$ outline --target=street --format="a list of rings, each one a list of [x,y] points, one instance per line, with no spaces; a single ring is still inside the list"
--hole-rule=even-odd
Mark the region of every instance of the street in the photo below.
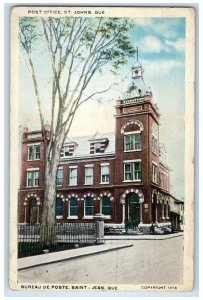
[[[164,240],[132,240],[133,247],[131,247],[77,259],[32,268],[25,270],[18,271],[18,283],[45,283],[88,284],[174,284],[182,284],[183,264],[183,236],[173,238]],[[105,241],[108,243],[121,243],[121,241],[111,240],[113,241]]]

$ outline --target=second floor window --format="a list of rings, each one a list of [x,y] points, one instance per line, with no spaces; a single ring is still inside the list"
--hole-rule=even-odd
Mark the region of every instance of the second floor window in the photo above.
[[[141,180],[141,161],[131,161],[133,162],[128,162],[124,163],[124,180],[127,181],[134,181]]]
[[[124,151],[136,151],[141,150],[141,140],[140,133],[137,133],[133,134],[128,134],[124,135]]]
[[[77,168],[70,168],[69,171],[69,185],[77,185]]]
[[[93,183],[93,167],[85,167],[85,184],[90,185],[94,184]]]
[[[152,180],[154,183],[158,183],[158,167],[156,165],[152,164]]]
[[[103,165],[105,166],[101,166],[101,183],[109,183],[109,165]]]
[[[56,185],[58,185],[58,186],[63,184],[63,169],[58,169],[56,177]]]
[[[39,160],[40,158],[40,145],[31,145],[33,146],[28,146],[28,160]]]
[[[32,171],[27,171],[27,186],[30,187],[34,187],[39,186],[39,170],[34,170]]]

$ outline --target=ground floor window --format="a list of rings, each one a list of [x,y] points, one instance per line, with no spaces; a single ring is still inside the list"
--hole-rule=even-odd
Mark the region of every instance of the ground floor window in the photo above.
[[[30,211],[30,223],[32,224],[36,224],[37,222],[37,200],[36,198],[32,198],[31,200]]]
[[[62,216],[63,214],[63,203],[61,198],[59,197],[57,197],[56,200],[55,210],[56,216]]]
[[[77,197],[71,197],[69,201],[69,216],[78,216],[78,202],[76,198]]]
[[[85,200],[85,216],[93,216],[94,210],[93,202],[93,198],[91,197],[86,197]]]
[[[110,198],[107,196],[103,196],[102,201],[101,199],[102,209],[102,213],[103,215],[107,215],[110,216],[111,214],[111,205]]]

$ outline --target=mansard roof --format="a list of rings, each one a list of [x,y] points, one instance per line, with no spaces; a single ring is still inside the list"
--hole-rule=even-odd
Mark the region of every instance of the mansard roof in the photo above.
[[[110,154],[115,154],[115,132],[105,133],[101,133],[97,132],[96,134],[92,135],[85,136],[69,137],[65,140],[64,146],[72,144],[76,144],[76,145],[72,158],[75,157],[75,158],[84,157],[92,155],[90,152],[90,144],[95,143],[106,142],[106,147],[104,153],[95,153],[93,154],[94,156],[98,156]]]

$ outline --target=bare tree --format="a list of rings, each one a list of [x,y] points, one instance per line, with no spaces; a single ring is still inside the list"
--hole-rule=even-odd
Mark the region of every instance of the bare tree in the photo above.
[[[34,87],[45,145],[45,172],[44,195],[42,224],[47,225],[55,224],[55,211],[56,185],[55,181],[60,158],[60,152],[66,137],[70,129],[77,110],[80,105],[97,95],[106,92],[108,89],[97,91],[86,96],[86,91],[95,74],[99,71],[106,65],[111,66],[110,71],[115,72],[122,65],[127,63],[127,58],[134,56],[135,50],[129,39],[129,30],[134,26],[133,22],[127,19],[109,18],[85,18],[80,17],[76,18],[34,18],[22,17],[19,22],[19,40],[27,59]],[[33,60],[34,47],[43,40],[46,44],[45,48],[49,55],[52,74],[52,96],[50,100],[51,110],[50,120],[51,120],[50,136],[47,138],[44,126],[44,118],[35,67]]]

